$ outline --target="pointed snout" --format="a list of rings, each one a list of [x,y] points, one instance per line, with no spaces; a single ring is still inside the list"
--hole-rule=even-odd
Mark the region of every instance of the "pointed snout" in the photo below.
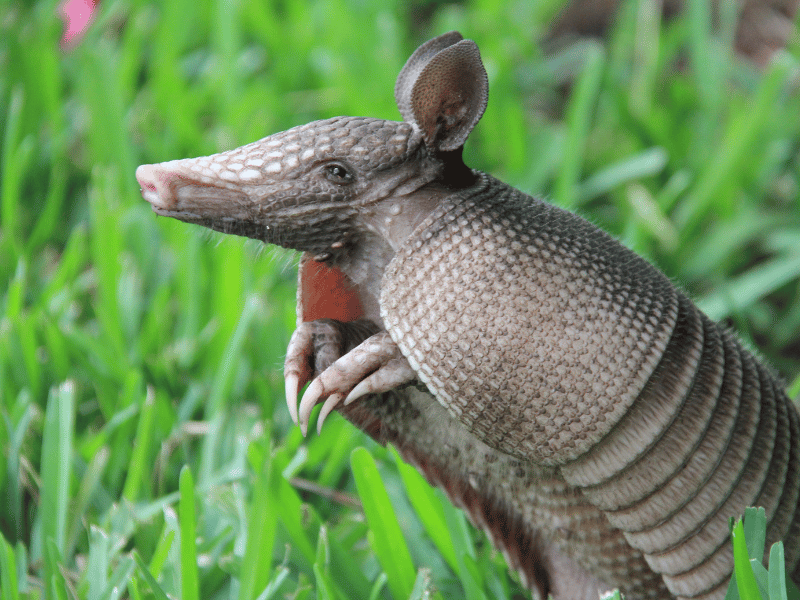
[[[175,184],[178,178],[174,170],[165,169],[159,164],[148,164],[139,166],[136,170],[135,176],[140,186],[143,198],[151,204],[155,209],[166,210],[170,210],[174,204],[176,197],[174,191]]]
[[[263,186],[267,180],[262,172],[244,163],[237,154],[241,149],[202,157],[181,159],[139,166],[135,174],[140,186],[143,198],[150,203],[156,213],[185,220],[184,213],[204,218],[241,218],[253,206],[253,194],[259,186]]]
[[[214,157],[201,157],[196,159],[183,159],[154,164],[141,165],[137,169],[135,175],[139,183],[143,198],[150,203],[156,213],[171,216],[185,220],[183,213],[188,213],[200,217],[241,217],[241,208],[249,205],[246,191],[243,185],[225,180],[218,176],[205,163],[211,164]]]
[[[201,224],[210,228],[234,233],[234,223],[243,231],[245,223],[253,223],[256,205],[247,188],[240,182],[232,182],[224,179],[223,160],[226,155],[221,154],[208,157],[182,159],[138,166],[135,173],[143,198],[150,203],[154,212],[159,215],[172,217],[185,222]],[[222,171],[221,175],[217,176],[216,171]]]

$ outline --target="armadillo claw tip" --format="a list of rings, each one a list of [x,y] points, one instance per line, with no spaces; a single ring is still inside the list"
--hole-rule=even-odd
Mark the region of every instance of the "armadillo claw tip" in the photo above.
[[[323,424],[327,417],[336,407],[345,395],[339,393],[334,393],[324,403],[318,416],[317,427],[318,436],[321,433]]]
[[[305,436],[307,429],[311,413],[323,392],[323,386],[318,377],[312,381],[303,395],[299,405],[299,423]]]
[[[296,426],[298,423],[298,415],[297,398],[299,390],[299,377],[295,374],[289,374],[285,376],[285,396],[290,416]]]
[[[355,386],[350,392],[347,396],[344,401],[344,405],[346,406],[358,399],[372,392],[372,387],[371,383],[368,379],[364,379]]]

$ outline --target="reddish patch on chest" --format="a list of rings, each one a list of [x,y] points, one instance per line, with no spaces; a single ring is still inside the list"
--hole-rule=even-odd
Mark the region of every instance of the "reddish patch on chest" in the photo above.
[[[364,316],[364,310],[356,292],[351,283],[341,270],[316,261],[308,254],[304,254],[301,258],[298,273],[298,291],[297,304],[298,322],[307,322],[325,318],[345,322],[356,321]]]

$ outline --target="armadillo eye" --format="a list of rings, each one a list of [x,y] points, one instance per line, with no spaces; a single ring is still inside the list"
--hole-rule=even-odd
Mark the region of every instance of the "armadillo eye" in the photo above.
[[[348,169],[339,163],[327,163],[324,167],[325,176],[331,181],[338,184],[348,184],[353,180],[353,176]]]

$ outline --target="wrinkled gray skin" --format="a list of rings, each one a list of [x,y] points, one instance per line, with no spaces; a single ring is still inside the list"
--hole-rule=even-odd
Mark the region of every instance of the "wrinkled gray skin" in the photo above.
[[[597,591],[619,586],[629,598],[723,598],[732,567],[727,519],[753,504],[767,508],[767,542],[785,539],[788,571],[795,574],[800,551],[798,414],[773,376],[731,337],[703,315],[655,268],[585,221],[464,166],[460,150],[487,105],[487,80],[476,44],[452,32],[429,41],[414,53],[398,77],[395,94],[404,122],[345,117],[311,123],[214,156],[141,166],[136,173],[144,196],[158,214],[306,252],[301,264],[297,329],[287,350],[285,374],[290,414],[306,430],[313,405],[323,402],[318,425],[333,408],[381,442],[390,442],[485,529],[538,598],[597,598]],[[310,385],[297,407],[297,391],[308,381]],[[343,274],[336,284],[323,277]]]

